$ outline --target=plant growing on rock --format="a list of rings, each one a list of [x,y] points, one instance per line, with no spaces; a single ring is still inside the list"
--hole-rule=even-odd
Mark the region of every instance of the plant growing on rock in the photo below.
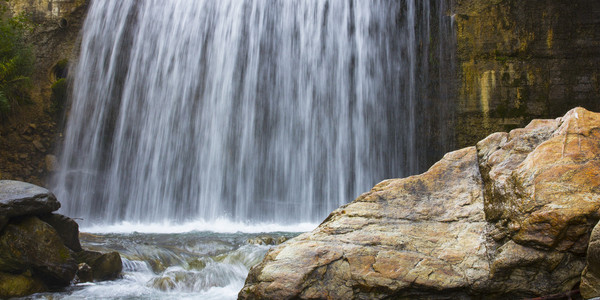
[[[30,77],[34,67],[34,57],[32,47],[26,42],[25,37],[26,31],[32,29],[24,15],[11,16],[6,5],[3,2],[0,6],[0,118],[4,117],[16,106],[25,102],[29,99]]]

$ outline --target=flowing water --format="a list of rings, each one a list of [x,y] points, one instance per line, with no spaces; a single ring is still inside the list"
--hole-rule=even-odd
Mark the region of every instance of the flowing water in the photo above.
[[[53,190],[63,204],[62,213],[81,218],[84,224],[131,222],[187,222],[222,218],[245,223],[263,222],[276,223],[319,222],[331,211],[369,189],[382,179],[410,175],[422,170],[449,148],[451,108],[444,100],[447,92],[440,83],[446,58],[441,41],[448,23],[443,1],[387,0],[104,0],[91,2],[83,30],[80,55],[72,74],[72,102],[61,152],[59,170],[53,180]]]
[[[52,189],[62,203],[61,213],[78,219],[88,233],[82,236],[84,247],[100,250],[118,250],[124,258],[124,278],[104,283],[78,284],[58,293],[37,295],[33,298],[206,299],[235,298],[251,266],[261,260],[269,247],[246,242],[264,231],[274,232],[275,240],[309,230],[335,208],[350,201],[384,178],[407,176],[424,170],[452,146],[452,106],[446,97],[453,92],[445,79],[451,72],[451,26],[444,0],[92,0],[82,33],[80,55],[71,72],[72,99],[59,160],[59,168],[52,180]]]
[[[101,252],[119,251],[123,259],[123,267],[122,278],[110,281],[91,283],[78,283],[60,292],[36,294],[25,299],[180,299],[236,299],[251,266],[260,262],[271,245],[297,235],[297,233],[277,232],[265,234],[234,232],[191,231],[193,232],[164,234],[131,232],[127,233],[85,233],[81,235],[81,241],[84,248]],[[225,226],[232,231],[237,229]]]

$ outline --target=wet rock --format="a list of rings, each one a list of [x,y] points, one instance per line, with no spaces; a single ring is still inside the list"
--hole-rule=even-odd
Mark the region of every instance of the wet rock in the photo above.
[[[32,278],[30,274],[27,273],[15,275],[16,274],[9,274],[0,272],[0,298],[4,298],[21,297],[36,293],[43,292],[47,290],[47,288],[43,282],[40,279]]]
[[[85,250],[75,254],[77,259],[78,263],[85,263],[89,265],[92,269],[93,279],[96,281],[117,279],[120,274],[122,270],[122,261],[119,253],[115,252],[107,253],[103,253],[92,251]]]
[[[19,273],[28,270],[33,270],[33,277],[43,278],[46,283],[50,285],[57,285],[61,286],[68,285],[73,278],[77,269],[77,265],[75,261],[72,257],[68,248],[64,246],[60,237],[53,227],[35,217],[28,217],[17,222],[8,224],[3,231],[0,237],[0,271],[11,273]]]
[[[0,180],[0,216],[6,217],[8,218],[22,216],[46,214],[57,210],[60,208],[60,204],[52,193],[41,187],[24,182],[8,180]]]
[[[53,227],[57,232],[63,241],[64,245],[73,251],[78,252],[83,250],[80,243],[79,236],[79,228],[77,223],[72,219],[62,215],[58,214],[47,214],[45,215],[40,215],[39,218]]]
[[[288,240],[288,238],[284,236],[274,237],[270,235],[260,235],[255,237],[247,239],[246,243],[257,245],[278,245]]]
[[[306,233],[270,250],[262,262],[251,269],[245,285],[239,294],[239,299],[330,298],[340,299],[423,298],[524,298],[568,292],[578,283],[585,264],[585,253],[591,231],[599,219],[600,203],[600,115],[577,107],[556,120],[534,120],[526,128],[494,134],[472,147],[450,153],[423,174],[402,179],[385,180],[352,202],[337,209],[314,231]],[[586,274],[594,275],[590,266]]]
[[[92,269],[88,264],[84,263],[79,263],[78,268],[76,275],[77,277],[77,281],[81,283],[90,282],[94,281],[93,280],[93,273]]]

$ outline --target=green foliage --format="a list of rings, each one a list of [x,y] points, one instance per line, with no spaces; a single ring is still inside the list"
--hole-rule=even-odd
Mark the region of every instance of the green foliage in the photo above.
[[[34,57],[32,48],[25,40],[25,35],[27,31],[32,29],[31,25],[23,15],[13,17],[9,17],[6,11],[6,6],[0,4],[0,42],[0,116],[6,116],[14,107],[27,101],[29,96],[29,90],[31,86],[30,79],[34,66]]]
[[[66,78],[62,78],[58,80],[51,86],[52,91],[51,100],[53,109],[57,111],[62,109],[63,108],[67,98],[68,87]]]

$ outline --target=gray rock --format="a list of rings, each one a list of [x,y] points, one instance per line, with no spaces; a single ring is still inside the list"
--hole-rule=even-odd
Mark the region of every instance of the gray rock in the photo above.
[[[10,180],[0,180],[0,217],[9,218],[23,216],[47,214],[60,209],[60,204],[52,193],[46,189],[35,185],[23,182]],[[0,224],[2,223],[0,219]]]

